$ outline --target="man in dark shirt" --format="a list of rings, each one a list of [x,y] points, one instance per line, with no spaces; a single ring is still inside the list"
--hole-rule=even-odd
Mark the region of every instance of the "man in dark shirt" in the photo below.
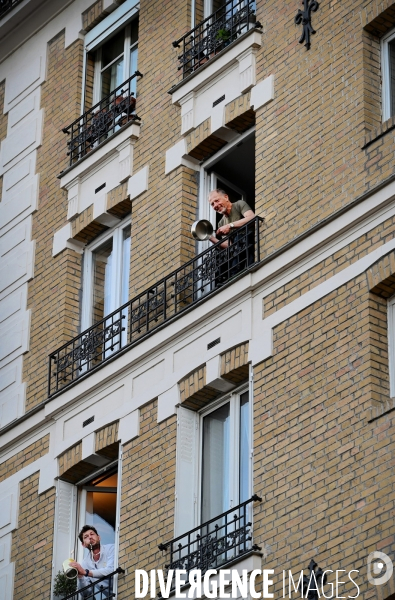
[[[232,203],[224,190],[220,189],[216,189],[211,191],[208,198],[211,206],[214,210],[222,215],[216,235],[220,237],[234,233],[229,240],[225,240],[219,247],[223,264],[220,268],[220,274],[216,279],[216,285],[222,285],[230,277],[232,277],[249,266],[254,263],[254,231],[252,226],[248,228],[244,226],[256,216],[245,200],[240,200]],[[214,235],[209,238],[212,243],[219,242],[218,238]]]
[[[221,236],[229,234],[233,229],[237,229],[243,226],[255,217],[255,214],[246,202],[242,200],[232,203],[225,191],[221,189],[217,189],[210,192],[209,197],[209,203],[215,211],[223,215],[218,225],[219,225],[216,234]],[[219,241],[215,236],[211,236],[210,241],[215,244]],[[228,244],[226,240],[221,247],[227,247]]]

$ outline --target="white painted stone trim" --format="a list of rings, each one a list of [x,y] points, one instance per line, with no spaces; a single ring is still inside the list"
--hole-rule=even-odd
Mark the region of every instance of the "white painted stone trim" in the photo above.
[[[67,248],[72,249],[81,254],[82,254],[85,243],[72,239],[72,230],[71,223],[67,223],[66,225],[56,232],[53,237],[53,247],[52,256],[54,257],[61,252]]]
[[[130,441],[138,436],[140,432],[140,411],[141,410],[137,409],[119,419],[118,438],[122,445]]]
[[[128,181],[128,186],[127,190],[131,200],[133,200],[139,196],[143,193],[148,190],[149,172],[149,166],[147,165],[141,169],[133,175],[132,175]]]
[[[210,64],[199,73],[199,72],[190,80],[186,82],[172,94],[172,103],[180,106],[182,99],[192,92],[195,92],[215,78],[222,72],[230,66],[237,63],[237,59],[246,50],[251,47],[258,48],[262,46],[262,33],[253,28],[248,36],[238,43],[236,43],[227,51],[221,56]]]
[[[269,76],[254,86],[251,91],[251,98],[250,102],[255,111],[263,106],[269,102],[269,101],[274,99],[274,75]]]
[[[130,139],[132,143],[140,136],[140,125],[134,123],[122,131],[112,136],[106,143],[91,154],[88,154],[85,159],[78,163],[68,172],[61,176],[60,181],[60,187],[64,189],[69,189],[70,184],[78,177],[86,177],[93,168],[95,170],[100,167],[100,164],[119,152],[118,148],[122,148],[125,141]]]
[[[199,165],[198,161],[188,156],[187,151],[187,147],[186,140],[187,139],[183,138],[172,147],[166,151],[165,174],[168,174],[175,169],[182,165],[184,165],[190,168],[195,170],[199,170]]]

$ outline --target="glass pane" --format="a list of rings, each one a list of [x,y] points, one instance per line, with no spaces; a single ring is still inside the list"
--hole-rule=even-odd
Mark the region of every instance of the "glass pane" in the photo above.
[[[229,453],[230,435],[230,404],[227,403],[205,417],[203,421],[203,451],[202,484],[202,522],[205,522],[219,515],[223,512],[229,509]]]
[[[130,77],[137,70],[138,54],[138,49],[136,45],[135,47],[131,49],[130,60]],[[135,97],[136,97],[136,85],[137,81],[135,77],[131,82],[130,87],[131,92],[133,92]]]
[[[239,460],[239,503],[243,502],[249,499],[250,495],[249,482],[250,447],[250,428],[249,405],[249,392],[244,392],[240,398],[240,442],[239,453],[240,451]]]
[[[109,476],[101,476],[96,479],[89,484],[93,486],[104,487],[112,487],[116,489],[117,488],[118,476],[118,475],[119,474],[115,473]]]
[[[395,39],[389,43],[389,53],[390,75],[390,87],[391,109],[391,116],[395,115]]]
[[[123,83],[124,79],[123,68],[124,70],[124,60],[123,55],[119,60],[112,64],[112,65],[102,72],[102,80],[101,99],[108,95],[119,86]]]
[[[117,473],[107,476],[100,476],[89,485],[98,487],[98,491],[87,491],[86,502],[86,508],[85,523],[95,527],[100,535],[102,544],[114,544],[115,540],[117,489]],[[114,492],[99,492],[100,487],[105,488],[113,488]]]
[[[124,30],[114,36],[109,40],[102,46],[102,69],[104,68],[121,55],[123,55],[124,49]]]
[[[92,319],[93,323],[98,322],[111,312],[112,307],[111,288],[111,278],[113,263],[113,238],[104,243],[100,248],[93,252],[93,298]]]
[[[86,505],[86,523],[95,527],[100,535],[102,544],[115,544],[116,511],[117,494],[109,492],[92,492],[87,492]]]
[[[131,24],[131,45],[137,43],[138,39],[138,19],[135,19]]]
[[[121,305],[125,304],[128,300],[129,294],[129,283],[130,261],[131,234],[131,225],[128,225],[123,231],[122,254],[122,271],[121,278],[122,276],[121,295]]]

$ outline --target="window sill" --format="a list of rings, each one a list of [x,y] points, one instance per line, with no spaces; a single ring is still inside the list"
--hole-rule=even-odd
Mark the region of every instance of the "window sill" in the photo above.
[[[61,181],[61,187],[67,186],[70,181],[86,173],[99,162],[106,160],[109,156],[115,152],[117,147],[129,138],[138,139],[140,132],[140,122],[130,121],[123,127],[116,132],[98,146],[94,148],[77,162],[64,170],[57,176]]]
[[[381,138],[389,132],[395,129],[395,116],[394,116],[387,120],[367,134],[365,136],[364,143],[361,149],[365,149],[376,141]]]
[[[193,73],[171,88],[168,93],[172,95],[172,101],[177,104],[182,97],[189,93],[198,89],[214,78],[232,64],[237,62],[237,58],[246,50],[251,47],[259,48],[262,44],[261,40],[262,34],[260,30],[254,28],[241,35],[238,39],[224,49],[218,54],[205,64],[200,67]]]

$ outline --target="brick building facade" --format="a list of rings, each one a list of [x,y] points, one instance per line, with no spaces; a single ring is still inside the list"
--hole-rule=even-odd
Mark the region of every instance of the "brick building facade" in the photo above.
[[[0,233],[1,237],[0,470],[0,599],[53,598],[54,579],[68,555],[83,559],[76,533],[85,522],[96,525],[105,543],[115,543],[115,566],[126,570],[113,579],[119,600],[135,596],[135,569],[161,569],[178,558],[169,556],[172,540],[194,530],[176,565],[186,564],[186,554],[197,568],[273,569],[273,598],[283,598],[282,571],[305,571],[313,558],[322,569],[359,571],[355,578],[363,598],[395,599],[394,577],[379,587],[367,581],[368,555],[379,550],[395,561],[395,492],[393,431],[395,410],[395,1],[357,0],[307,2],[315,34],[299,43],[304,26],[294,21],[304,2],[285,0],[162,0],[71,0],[67,1],[7,0],[0,8]],[[207,201],[208,191],[223,187],[233,202],[242,196],[258,215],[222,248],[194,240],[189,229],[197,218],[218,222]],[[337,596],[355,597],[355,587],[348,578]],[[222,541],[215,545],[212,538],[215,523]],[[214,547],[218,561],[202,560]]]

